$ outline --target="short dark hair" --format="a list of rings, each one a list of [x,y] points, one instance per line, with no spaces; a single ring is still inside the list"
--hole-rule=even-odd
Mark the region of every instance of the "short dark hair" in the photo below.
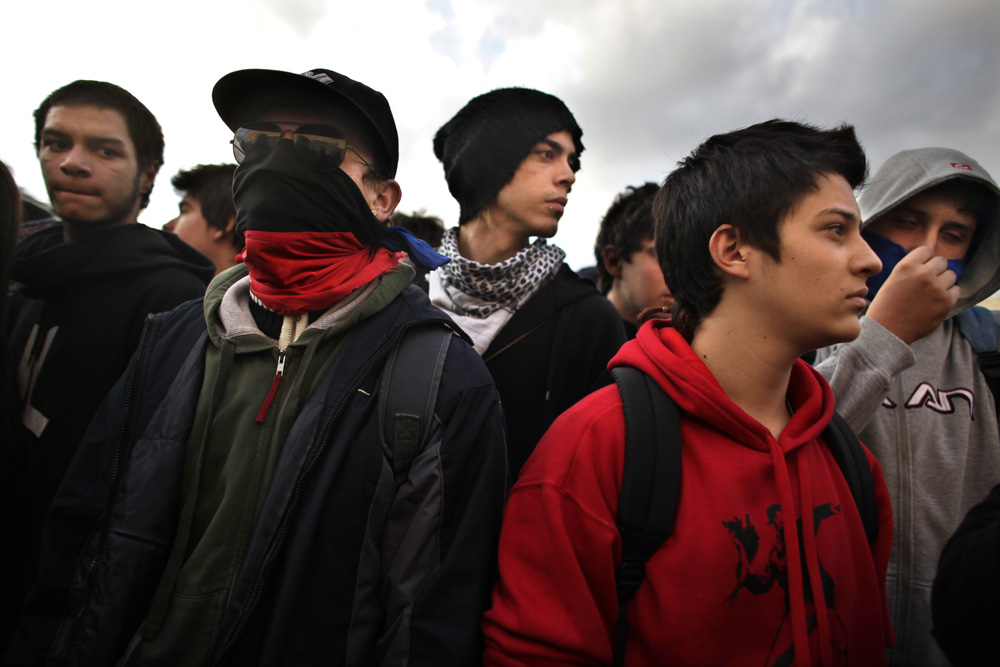
[[[654,202],[656,252],[674,303],[672,310],[673,324],[689,342],[703,319],[719,304],[723,290],[722,276],[709,253],[709,239],[721,225],[731,224],[746,242],[780,262],[780,224],[809,193],[817,190],[819,178],[830,173],[840,175],[856,190],[867,178],[867,160],[853,127],[846,124],[830,130],[795,122],[775,119],[728,133],[713,136],[704,142],[666,178]]]
[[[232,183],[236,165],[230,164],[199,165],[189,170],[181,170],[171,178],[171,183],[175,190],[193,197],[198,200],[202,215],[210,226],[225,232],[230,220],[235,218],[236,210],[233,198]],[[244,242],[241,236],[232,231],[231,242],[237,250],[242,249]]]
[[[653,238],[652,201],[660,186],[652,181],[639,186],[627,186],[625,191],[617,195],[601,222],[594,248],[594,252],[599,279],[598,286],[602,293],[607,294],[612,286],[613,278],[604,263],[604,250],[606,246],[612,246],[623,261],[629,262],[636,251],[640,250],[644,240]]]
[[[40,145],[41,133],[50,109],[55,106],[74,106],[89,105],[117,111],[125,118],[128,130],[136,151],[138,167],[140,173],[153,164],[163,165],[164,141],[162,130],[154,115],[137,99],[130,93],[117,85],[101,81],[77,80],[58,89],[50,94],[34,112],[35,126],[35,149],[37,155]],[[151,182],[149,191],[143,194],[141,209],[148,205],[153,184]]]
[[[440,246],[445,229],[441,218],[428,215],[423,208],[408,215],[400,211],[394,212],[390,218],[390,226],[402,227],[409,230],[418,238],[428,243],[431,247],[436,249]]]

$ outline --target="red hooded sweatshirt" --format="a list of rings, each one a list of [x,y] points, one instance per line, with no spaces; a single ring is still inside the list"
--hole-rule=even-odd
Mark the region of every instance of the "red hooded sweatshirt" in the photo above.
[[[627,665],[882,665],[885,648],[894,642],[885,593],[885,575],[892,542],[892,512],[881,469],[866,449],[876,488],[879,528],[876,544],[869,546],[851,490],[821,437],[835,406],[827,381],[804,362],[795,362],[786,397],[794,414],[778,439],[731,400],[687,342],[665,322],[650,322],[612,360],[609,366],[632,365],[652,376],[680,407],[683,449],[680,497],[674,532],[647,563],[646,579],[628,606],[629,632],[626,654]],[[615,573],[622,555],[616,517],[624,459],[624,419],[620,395],[614,385],[591,394],[555,420],[522,471],[506,505],[499,552],[500,579],[483,622],[487,665],[606,665],[611,662],[617,611]]]

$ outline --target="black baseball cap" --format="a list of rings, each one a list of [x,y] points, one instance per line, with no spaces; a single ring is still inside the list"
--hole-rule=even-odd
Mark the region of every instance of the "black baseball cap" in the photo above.
[[[359,124],[358,128],[373,150],[380,151],[389,169],[390,177],[394,177],[398,166],[398,133],[388,101],[381,93],[346,76],[328,69],[317,68],[298,74],[282,71],[259,69],[239,70],[223,76],[215,85],[212,96],[217,112],[230,129],[234,131],[243,123],[253,119],[268,107],[302,104],[321,110],[325,107],[334,106],[338,111],[345,112]]]

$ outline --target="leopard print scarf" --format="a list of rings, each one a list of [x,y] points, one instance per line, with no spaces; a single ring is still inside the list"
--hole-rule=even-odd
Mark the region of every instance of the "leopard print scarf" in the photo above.
[[[513,311],[519,307],[543,284],[557,272],[565,257],[565,252],[557,246],[547,244],[546,238],[539,238],[532,244],[505,261],[495,264],[483,264],[463,258],[458,251],[458,228],[452,228],[444,234],[439,252],[452,259],[440,269],[443,289],[456,301],[452,289],[474,298],[475,302],[465,299],[458,300],[468,315],[485,318],[503,307]]]

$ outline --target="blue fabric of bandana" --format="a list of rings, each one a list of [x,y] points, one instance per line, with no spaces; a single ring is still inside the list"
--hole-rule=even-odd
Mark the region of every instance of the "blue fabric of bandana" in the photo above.
[[[868,231],[861,231],[862,236],[882,262],[882,271],[868,278],[866,282],[869,291],[868,296],[869,302],[875,296],[895,267],[908,253],[903,247],[886,238]],[[955,260],[948,260],[947,267],[956,274],[956,285],[961,279],[964,272],[964,260],[959,259]]]
[[[382,239],[382,245],[392,251],[402,251],[407,252],[411,260],[419,268],[430,271],[436,269],[452,260],[452,259],[438,253],[426,242],[418,238],[408,229],[394,226],[387,229],[388,234]]]

